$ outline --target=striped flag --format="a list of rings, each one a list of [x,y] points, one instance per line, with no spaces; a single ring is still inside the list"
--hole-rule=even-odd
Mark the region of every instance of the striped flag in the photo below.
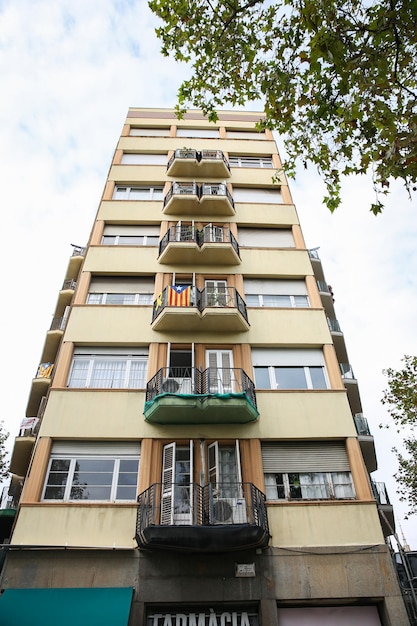
[[[190,306],[191,298],[191,286],[177,286],[173,285],[168,287],[168,306]]]

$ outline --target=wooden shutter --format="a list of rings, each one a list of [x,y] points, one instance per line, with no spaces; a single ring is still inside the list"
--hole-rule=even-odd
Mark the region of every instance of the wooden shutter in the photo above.
[[[165,524],[169,525],[173,524],[173,499],[174,481],[176,444],[173,442],[164,446],[163,451],[162,480],[161,512],[161,524]]]

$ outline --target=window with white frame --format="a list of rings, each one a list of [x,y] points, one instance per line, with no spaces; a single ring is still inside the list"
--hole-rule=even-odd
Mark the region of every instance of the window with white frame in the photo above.
[[[160,137],[160,136],[164,137],[168,137],[170,134],[170,127],[137,127],[131,126],[129,131],[130,136],[137,136]]]
[[[146,379],[148,356],[148,348],[133,350],[129,353],[123,350],[100,350],[93,348],[79,348],[75,350],[67,387],[74,388],[116,388],[143,389],[146,385]]]
[[[266,496],[268,500],[314,500],[337,499],[350,499],[355,498],[355,492],[344,442],[263,442],[262,447],[262,460],[265,480]]]
[[[163,200],[163,186],[121,186],[119,185],[115,187],[113,195],[113,200],[140,200],[144,201],[149,200]]]
[[[228,139],[242,139],[249,140],[247,139],[256,140],[265,140],[266,136],[264,131],[257,132],[257,131],[242,130],[226,129],[226,135]]]
[[[137,495],[137,484],[140,454],[140,444],[136,443],[73,442],[67,441],[62,441],[53,443],[42,497],[42,501],[83,501],[124,502],[128,501],[135,502]]]
[[[238,232],[239,246],[242,247],[265,248],[284,248],[295,247],[293,235],[291,229],[265,228],[251,228],[239,227]]]
[[[102,240],[102,245],[125,245],[148,246],[157,246],[159,242],[160,225],[106,225],[104,229]]]
[[[166,165],[167,161],[167,153],[123,153],[121,161],[121,164],[125,165]]]
[[[244,279],[245,302],[247,306],[260,307],[295,307],[304,308],[310,306],[305,281],[301,280],[258,279]]]
[[[124,276],[93,276],[90,283],[89,292],[87,298],[87,304],[98,305],[151,305],[153,301],[155,276],[140,276],[136,277]]]
[[[249,168],[266,168],[268,169],[273,168],[272,156],[265,156],[229,155],[229,162],[230,166],[234,167]]]
[[[280,188],[261,188],[241,187],[233,186],[233,197],[235,202],[250,203],[255,203],[278,204],[282,203],[282,196]]]
[[[202,138],[219,138],[219,128],[192,128],[178,127],[176,135],[178,137],[186,137],[193,138],[191,137]]]
[[[329,385],[322,350],[314,349],[252,348],[252,359],[256,389],[292,390],[297,389],[327,389]]]

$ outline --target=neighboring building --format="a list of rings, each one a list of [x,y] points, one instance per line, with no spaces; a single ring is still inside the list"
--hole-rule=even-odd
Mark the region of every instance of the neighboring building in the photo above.
[[[307,249],[272,134],[255,130],[262,113],[220,112],[217,124],[208,123],[198,111],[190,111],[178,122],[172,110],[130,108],[86,248],[74,248],[30,393],[25,418],[13,449],[10,500],[20,501],[1,573],[0,622],[3,626],[66,624],[112,626],[271,626],[350,624],[403,626],[409,624],[386,537],[394,532],[393,512],[383,485],[369,478],[377,466],[373,438],[363,415],[359,393],[317,251]]]

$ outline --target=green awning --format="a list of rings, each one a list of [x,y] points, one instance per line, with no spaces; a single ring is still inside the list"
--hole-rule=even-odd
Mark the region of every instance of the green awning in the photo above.
[[[6,589],[0,593],[0,626],[58,626],[112,626],[127,626],[130,611],[133,589],[129,588],[68,588]]]

